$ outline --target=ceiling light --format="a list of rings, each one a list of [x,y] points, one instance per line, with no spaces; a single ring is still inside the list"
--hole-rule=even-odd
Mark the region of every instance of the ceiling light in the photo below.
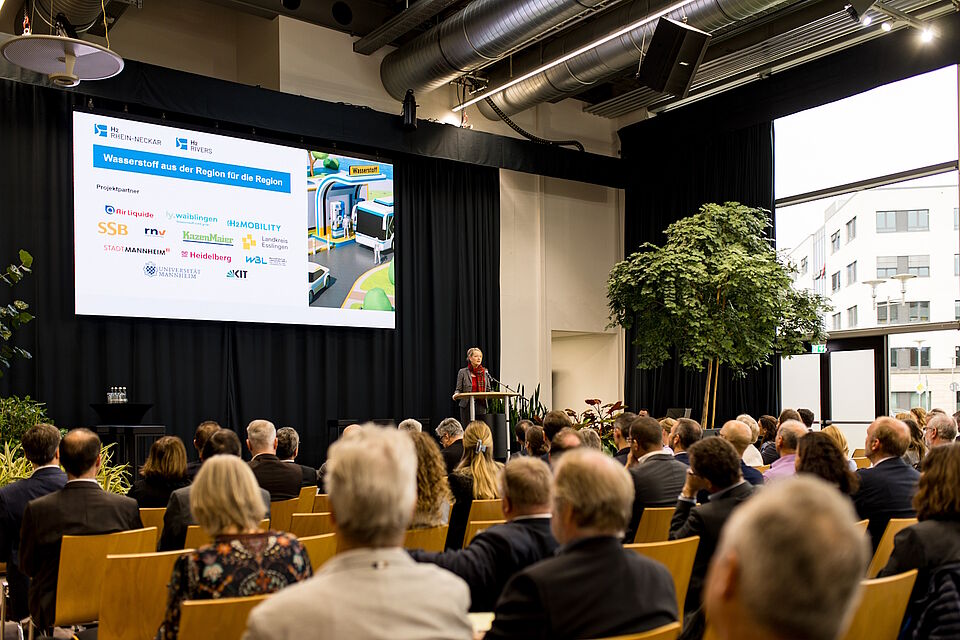
[[[921,41],[925,43],[929,43],[933,40],[934,34],[931,28],[927,27],[921,33]]]
[[[861,20],[861,24],[864,26],[869,26],[872,22],[872,17],[868,15],[864,15]]]
[[[884,21],[881,25],[881,29],[885,32],[890,32],[892,29],[892,24],[888,21]]]

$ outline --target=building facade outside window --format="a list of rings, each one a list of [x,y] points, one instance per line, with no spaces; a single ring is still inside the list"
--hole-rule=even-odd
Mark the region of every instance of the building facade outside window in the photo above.
[[[855,328],[858,322],[857,311],[857,306],[854,306],[847,309],[847,318],[848,328]]]
[[[846,223],[846,242],[848,243],[855,239],[856,235],[856,217],[855,217]]]

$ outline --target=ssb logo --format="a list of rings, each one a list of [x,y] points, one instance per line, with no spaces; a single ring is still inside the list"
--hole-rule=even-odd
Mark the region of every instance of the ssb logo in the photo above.
[[[98,222],[98,233],[110,236],[124,236],[128,235],[128,226],[125,224],[113,222]]]

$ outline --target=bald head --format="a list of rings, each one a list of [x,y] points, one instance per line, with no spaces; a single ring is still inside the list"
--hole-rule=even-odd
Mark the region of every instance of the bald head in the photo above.
[[[70,479],[95,477],[100,466],[100,451],[101,443],[97,434],[88,429],[82,428],[77,428],[68,432],[59,443],[60,462]]]
[[[732,420],[726,422],[720,430],[720,436],[732,444],[737,451],[738,454],[742,456],[744,452],[753,441],[752,432],[749,426],[745,423],[738,420]]]
[[[342,432],[340,437],[341,439],[346,437],[352,433],[358,433],[362,426],[358,424],[351,424],[344,428],[343,432]]]
[[[799,445],[799,441],[808,431],[806,427],[802,422],[795,420],[788,420],[781,424],[778,430],[776,441],[777,450],[781,456],[795,453]]]
[[[889,417],[882,417],[876,419],[867,429],[865,444],[865,450],[866,456],[872,463],[878,460],[889,457],[902,457],[910,444],[910,434],[909,427],[902,421]]]

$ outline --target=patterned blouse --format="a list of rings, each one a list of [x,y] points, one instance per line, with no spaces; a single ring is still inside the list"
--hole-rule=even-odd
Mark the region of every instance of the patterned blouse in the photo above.
[[[185,600],[210,599],[249,596],[276,592],[293,583],[304,580],[312,575],[312,568],[306,551],[293,535],[277,532],[263,532],[252,534],[218,536],[214,544],[202,547],[177,559],[171,576],[167,609],[159,634],[160,640],[176,640],[179,629],[181,603]]]

